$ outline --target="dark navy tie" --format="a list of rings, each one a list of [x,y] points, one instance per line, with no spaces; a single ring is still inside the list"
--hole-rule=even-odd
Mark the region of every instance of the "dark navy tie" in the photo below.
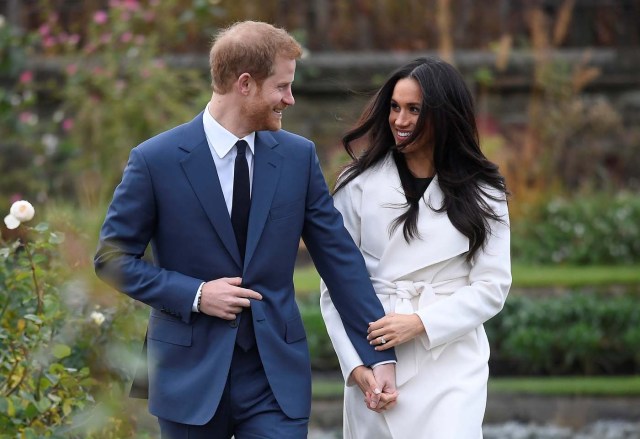
[[[234,177],[231,220],[243,265],[246,248],[247,235],[250,206],[250,186],[249,171],[246,154],[247,141],[240,140],[236,143],[237,153],[234,166]],[[254,345],[254,337],[251,310],[250,308],[243,308],[242,314],[240,318],[236,342],[243,350],[247,351]]]

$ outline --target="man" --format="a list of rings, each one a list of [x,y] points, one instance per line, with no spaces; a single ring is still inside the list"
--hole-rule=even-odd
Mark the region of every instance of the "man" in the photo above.
[[[361,255],[349,236],[327,190],[311,141],[280,129],[283,110],[294,103],[291,87],[301,48],[288,33],[265,23],[242,21],[217,34],[210,55],[213,95],[205,111],[189,122],[150,139],[134,149],[106,216],[95,261],[97,275],[123,292],[151,307],[147,336],[149,412],[158,417],[163,438],[306,438],[311,386],[309,355],[302,321],[294,299],[293,272],[299,240],[302,236],[320,274],[328,285],[353,345],[365,366],[374,366],[369,390],[377,394],[369,404],[378,411],[395,398],[395,355],[391,352],[377,352],[366,341],[368,323],[383,317],[383,309],[375,296]],[[153,248],[154,264],[141,259],[149,242]]]

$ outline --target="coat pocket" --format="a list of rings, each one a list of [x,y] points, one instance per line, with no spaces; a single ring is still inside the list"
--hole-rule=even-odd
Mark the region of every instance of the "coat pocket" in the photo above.
[[[293,343],[305,339],[306,335],[303,323],[300,317],[296,317],[286,322],[285,337],[285,341],[288,343]]]
[[[148,338],[155,340],[182,346],[191,346],[192,342],[192,326],[179,321],[175,321],[161,318],[152,315],[149,320],[148,333]]]
[[[271,221],[286,218],[294,215],[297,213],[303,212],[304,206],[304,199],[300,199],[295,201],[287,203],[272,207],[269,212],[269,217]]]

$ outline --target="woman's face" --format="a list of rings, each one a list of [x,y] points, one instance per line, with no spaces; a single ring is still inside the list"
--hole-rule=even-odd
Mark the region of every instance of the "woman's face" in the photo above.
[[[419,84],[415,79],[408,78],[399,79],[394,88],[390,104],[389,119],[390,128],[393,134],[396,145],[402,143],[412,135],[415,129],[422,107],[422,93]],[[421,148],[426,148],[429,142],[425,135],[420,135],[415,141],[402,149],[404,153],[416,151]],[[427,132],[430,128],[427,124]]]

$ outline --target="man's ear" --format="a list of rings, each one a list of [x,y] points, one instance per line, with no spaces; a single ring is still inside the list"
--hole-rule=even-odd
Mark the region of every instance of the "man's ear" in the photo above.
[[[255,86],[255,82],[251,75],[247,72],[241,74],[236,82],[236,86],[238,90],[238,92],[244,95],[249,95],[251,91]]]

